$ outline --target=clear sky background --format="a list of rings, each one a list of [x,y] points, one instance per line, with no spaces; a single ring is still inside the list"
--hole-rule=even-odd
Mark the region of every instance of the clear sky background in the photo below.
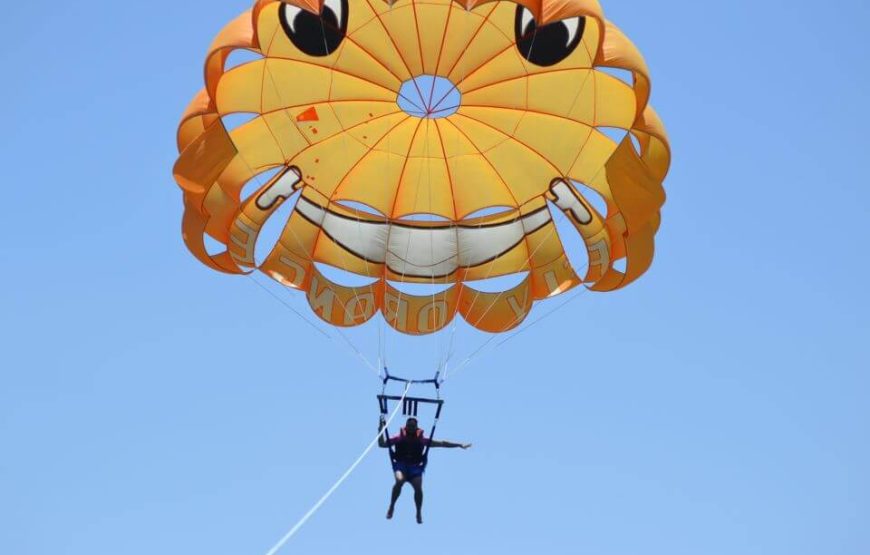
[[[605,12],[640,46],[653,72],[653,103],[667,124],[675,154],[654,267],[639,282],[618,294],[582,296],[512,341],[485,354],[447,384],[443,437],[475,442],[473,450],[437,452],[427,475],[426,525],[415,525],[408,491],[393,522],[383,520],[391,478],[385,454],[375,452],[289,546],[287,553],[320,554],[406,552],[423,554],[756,555],[862,555],[870,552],[870,365],[867,279],[870,202],[867,171],[870,8],[865,0],[725,2],[605,0]],[[150,2],[6,2],[3,7],[0,93],[2,185],[7,202],[0,265],[0,553],[11,555],[263,554],[359,454],[376,430],[378,381],[339,340],[329,342],[249,280],[210,272],[187,253],[180,238],[181,198],[171,176],[177,118],[202,81],[203,54],[218,29],[250,4],[247,0],[157,0]],[[390,343],[393,366],[419,376],[431,372],[431,350],[410,340]],[[377,355],[376,326],[350,334],[371,358]],[[462,329],[459,359],[485,338]],[[282,297],[302,311],[301,297]]]

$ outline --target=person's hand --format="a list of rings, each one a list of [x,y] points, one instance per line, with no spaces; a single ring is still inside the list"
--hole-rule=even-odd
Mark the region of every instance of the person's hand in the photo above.
[[[460,445],[461,449],[465,450],[471,448],[473,444],[469,443],[468,444],[464,444]]]

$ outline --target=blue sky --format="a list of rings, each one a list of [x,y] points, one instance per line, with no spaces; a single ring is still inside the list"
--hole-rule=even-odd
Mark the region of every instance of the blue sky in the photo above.
[[[857,555],[870,552],[870,399],[867,271],[870,201],[867,185],[868,3],[838,0],[823,5],[803,1],[635,2],[608,0],[604,11],[639,45],[654,73],[653,103],[667,124],[675,154],[655,265],[637,284],[614,295],[584,295],[515,339],[483,355],[445,386],[444,437],[476,443],[470,452],[438,452],[427,475],[427,524],[414,525],[407,491],[393,523],[383,519],[391,476],[383,452],[371,457],[288,547],[288,554],[378,553],[411,545],[415,553],[649,555]],[[4,7],[0,108],[5,127],[0,158],[8,204],[0,280],[0,552],[18,555],[264,553],[357,456],[375,431],[377,381],[347,349],[313,331],[249,280],[214,274],[187,255],[180,238],[181,197],[171,177],[176,119],[201,82],[203,55],[216,31],[249,4],[246,0],[16,3]],[[412,373],[427,374],[430,344],[393,340],[391,363]],[[349,338],[377,356],[376,328],[353,331]],[[460,347],[468,352],[484,338],[462,329]],[[290,305],[303,310],[302,300],[288,295]]]

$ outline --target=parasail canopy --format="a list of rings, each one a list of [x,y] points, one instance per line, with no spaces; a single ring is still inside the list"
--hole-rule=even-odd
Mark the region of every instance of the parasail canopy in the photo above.
[[[391,4],[376,0],[261,0],[220,32],[206,57],[205,86],[186,110],[178,129],[179,157],[173,173],[184,194],[183,238],[194,256],[216,270],[236,274],[257,271],[306,294],[313,312],[335,326],[357,326],[380,312],[391,326],[405,334],[437,332],[459,315],[478,329],[499,333],[520,325],[535,303],[582,285],[596,291],[613,291],[637,279],[651,265],[670,156],[663,125],[648,103],[651,85],[643,58],[627,38],[607,20],[596,0],[489,1],[399,0]],[[255,261],[254,248],[267,220],[286,202],[295,202],[278,241],[264,261]],[[565,215],[586,245],[588,267],[573,268],[553,222],[557,211]],[[372,279],[368,286],[347,286],[326,278],[319,263]],[[514,274],[525,276],[519,284],[497,293],[475,289],[475,281]],[[401,283],[445,284],[446,289],[431,295],[409,295],[393,285]],[[233,50],[248,50],[254,59],[238,65],[226,63]],[[246,122],[235,127],[226,124],[230,115],[248,115]],[[223,246],[222,253],[206,249],[206,235]],[[269,172],[250,195],[246,184]]]

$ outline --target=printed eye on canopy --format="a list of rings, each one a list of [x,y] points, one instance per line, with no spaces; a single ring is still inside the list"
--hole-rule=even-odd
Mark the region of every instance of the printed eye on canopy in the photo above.
[[[534,19],[542,25],[570,17],[589,16],[603,21],[603,12],[598,0],[518,0],[516,4],[525,7],[534,15]],[[295,6],[315,14],[321,13],[324,3],[330,0],[281,0],[281,2]],[[497,0],[453,0],[464,9],[470,11]],[[260,0],[255,8],[255,12],[263,5],[275,0]],[[380,0],[392,6],[404,0]]]

